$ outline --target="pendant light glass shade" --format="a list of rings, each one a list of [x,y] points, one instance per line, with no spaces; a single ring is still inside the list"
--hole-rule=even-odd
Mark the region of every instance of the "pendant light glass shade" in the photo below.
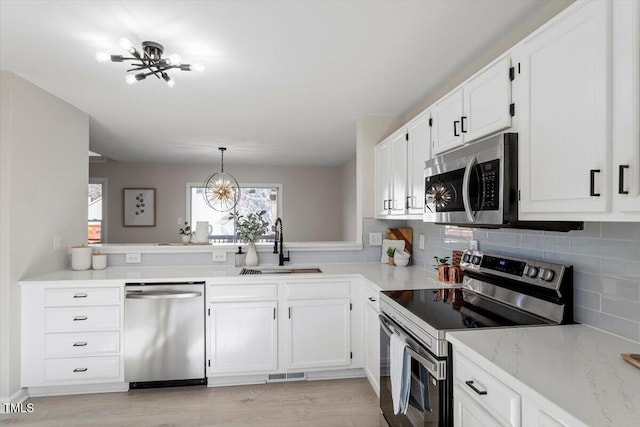
[[[219,147],[221,154],[221,171],[212,175],[206,179],[203,186],[205,191],[203,193],[204,199],[208,206],[217,211],[223,212],[232,210],[238,203],[240,196],[240,189],[237,180],[231,175],[224,172],[224,155],[225,147]]]

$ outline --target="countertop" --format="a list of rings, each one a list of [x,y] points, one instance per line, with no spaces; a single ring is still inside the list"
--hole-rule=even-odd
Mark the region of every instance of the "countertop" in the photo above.
[[[588,425],[597,426],[640,426],[640,370],[621,359],[620,353],[640,353],[640,344],[585,325],[552,326],[463,331],[447,333],[447,340],[453,344],[478,355],[496,365],[498,372],[492,372],[503,381],[505,373],[520,385],[530,389]]]
[[[241,268],[230,266],[182,266],[160,267],[109,267],[103,270],[88,270],[84,271],[62,270],[26,279],[19,281],[23,285],[35,284],[52,281],[73,284],[89,281],[116,283],[140,281],[156,282],[165,281],[205,281],[212,284],[223,284],[231,282],[258,280],[289,280],[314,278],[321,279],[333,277],[356,277],[361,276],[382,290],[395,290],[448,287],[450,285],[437,281],[437,275],[433,272],[416,267],[400,267],[376,263],[325,263],[327,264],[299,265],[293,264],[282,267],[266,265],[261,265],[257,268],[292,268],[319,267],[323,273],[302,274],[264,275],[239,275]]]

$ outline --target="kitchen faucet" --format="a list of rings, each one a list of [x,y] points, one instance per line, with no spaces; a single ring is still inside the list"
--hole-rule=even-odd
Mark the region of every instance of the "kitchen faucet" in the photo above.
[[[285,261],[287,262],[290,261],[289,251],[287,251],[287,257],[284,256],[283,237],[283,226],[282,219],[278,217],[275,222],[274,227],[275,234],[274,239],[274,249],[273,254],[279,254],[279,266],[283,266]],[[278,240],[280,245],[280,251],[278,251]],[[278,223],[281,226],[278,232]]]

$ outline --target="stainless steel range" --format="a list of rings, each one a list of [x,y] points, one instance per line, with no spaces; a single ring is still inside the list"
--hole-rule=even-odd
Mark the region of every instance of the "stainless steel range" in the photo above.
[[[380,407],[386,422],[391,426],[436,426],[441,427],[453,425],[451,354],[450,347],[445,339],[447,332],[470,328],[510,327],[572,323],[573,315],[573,276],[572,267],[542,261],[521,259],[507,256],[486,254],[476,251],[464,251],[461,264],[464,274],[462,286],[458,288],[448,288],[381,292],[380,300],[382,313],[380,317],[381,333]],[[391,334],[397,334],[408,344],[407,351],[411,357],[411,379],[409,404],[406,414],[394,415],[391,393],[391,382],[389,364]]]

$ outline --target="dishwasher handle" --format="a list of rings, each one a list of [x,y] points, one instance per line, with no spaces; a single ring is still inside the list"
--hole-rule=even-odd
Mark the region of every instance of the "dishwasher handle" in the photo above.
[[[148,291],[144,292],[140,291],[127,291],[126,296],[124,297],[131,299],[175,299],[196,298],[202,296],[202,292],[192,291],[184,292],[186,291]]]

